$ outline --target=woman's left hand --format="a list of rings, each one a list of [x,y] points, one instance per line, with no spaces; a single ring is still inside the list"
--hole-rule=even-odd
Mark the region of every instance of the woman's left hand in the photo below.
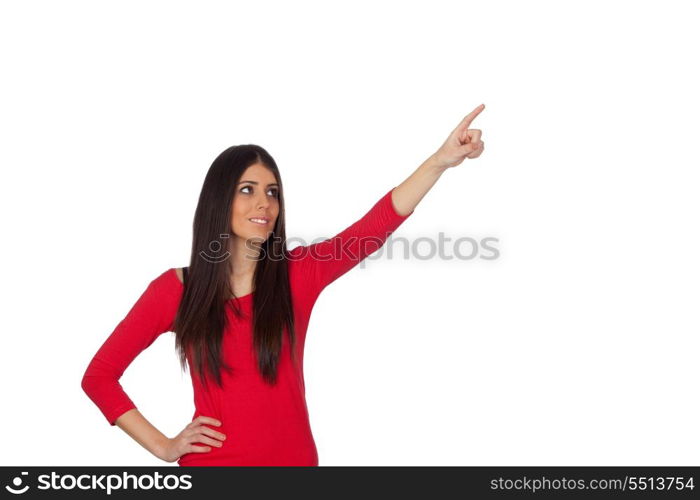
[[[468,129],[471,123],[478,114],[485,108],[485,104],[481,104],[465,117],[449,136],[444,143],[432,157],[436,164],[441,168],[447,168],[456,166],[462,163],[465,158],[475,159],[484,151],[484,143],[481,139],[481,129]]]

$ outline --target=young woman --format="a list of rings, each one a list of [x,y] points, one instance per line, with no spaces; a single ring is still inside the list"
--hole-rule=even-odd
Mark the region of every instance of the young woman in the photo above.
[[[441,147],[401,184],[390,190],[360,219],[334,237],[314,244],[287,250],[282,182],[275,161],[263,148],[252,144],[230,147],[215,159],[205,178],[194,217],[192,254],[188,268],[170,268],[154,279],[90,361],[82,380],[82,388],[112,425],[116,425],[160,459],[184,466],[252,465],[309,466],[319,465],[306,407],[303,368],[304,341],[311,311],[322,290],[384,244],[389,235],[405,220],[446,169],[461,164],[465,158],[477,158],[484,148],[480,130],[467,128],[484,107],[483,103],[463,119]],[[168,438],[146,420],[119,384],[120,376],[138,354],[152,344],[160,334],[173,330],[182,368],[189,364],[194,392],[195,412],[192,420],[175,438]]]

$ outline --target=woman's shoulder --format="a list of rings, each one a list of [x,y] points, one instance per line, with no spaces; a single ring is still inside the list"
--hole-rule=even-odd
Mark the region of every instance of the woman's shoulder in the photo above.
[[[287,251],[288,270],[291,287],[293,293],[308,293],[308,289],[315,281],[316,271],[314,263],[314,244],[297,246],[292,249]]]
[[[151,285],[157,290],[166,293],[171,293],[174,295],[181,293],[184,287],[183,272],[183,268],[168,268],[151,281]]]
[[[286,251],[286,259],[290,269],[305,269],[308,267],[310,258],[312,245],[300,245]]]
[[[184,284],[184,277],[183,268],[174,268],[177,276],[180,282]]]

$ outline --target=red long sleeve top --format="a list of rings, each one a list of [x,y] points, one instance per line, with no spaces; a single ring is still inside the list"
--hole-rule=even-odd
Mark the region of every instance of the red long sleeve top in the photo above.
[[[318,466],[318,456],[310,425],[305,396],[303,369],[303,352],[310,315],[317,298],[323,289],[382,246],[391,233],[410,215],[402,216],[396,212],[391,199],[392,188],[360,219],[332,238],[310,245],[297,247],[289,251],[289,275],[295,319],[297,365],[293,364],[286,332],[278,368],[277,385],[266,385],[259,372],[253,344],[252,315],[252,293],[239,298],[240,309],[246,314],[241,319],[227,309],[230,321],[223,338],[222,352],[225,362],[234,368],[232,375],[222,370],[223,389],[212,382],[204,386],[197,375],[190,370],[193,387],[195,412],[192,419],[201,415],[217,418],[223,425],[211,427],[227,435],[221,448],[213,447],[210,452],[184,454],[177,462],[182,466],[254,465]],[[139,353],[151,345],[160,334],[170,331],[185,287],[171,267],[152,281],[125,317],[101,346],[89,364],[82,380],[82,388],[103,414],[111,425],[125,412],[136,407],[119,383],[121,375]]]

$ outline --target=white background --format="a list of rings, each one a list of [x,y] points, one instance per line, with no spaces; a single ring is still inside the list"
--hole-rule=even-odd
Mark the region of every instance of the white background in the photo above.
[[[1,465],[167,465],[108,422],[79,387],[87,363],[153,278],[169,268],[188,265],[194,210],[206,171],[219,153],[233,144],[258,143],[274,156],[282,173],[287,203],[288,237],[330,237],[360,218],[380,197],[411,174],[440,145],[461,119],[481,102],[487,106],[471,127],[483,130],[484,155],[447,171],[393,237],[498,237],[496,260],[374,259],[352,270],[322,292],[309,325],[305,359],[308,408],[322,465],[698,465],[700,406],[698,402],[698,284],[700,280],[698,222],[698,36],[690,2],[471,2],[463,1],[393,2],[24,2],[0,6],[1,93],[2,313],[2,360]],[[172,333],[166,333],[134,360],[120,381],[141,412],[171,438],[187,425],[194,409],[189,374],[180,372]]]

